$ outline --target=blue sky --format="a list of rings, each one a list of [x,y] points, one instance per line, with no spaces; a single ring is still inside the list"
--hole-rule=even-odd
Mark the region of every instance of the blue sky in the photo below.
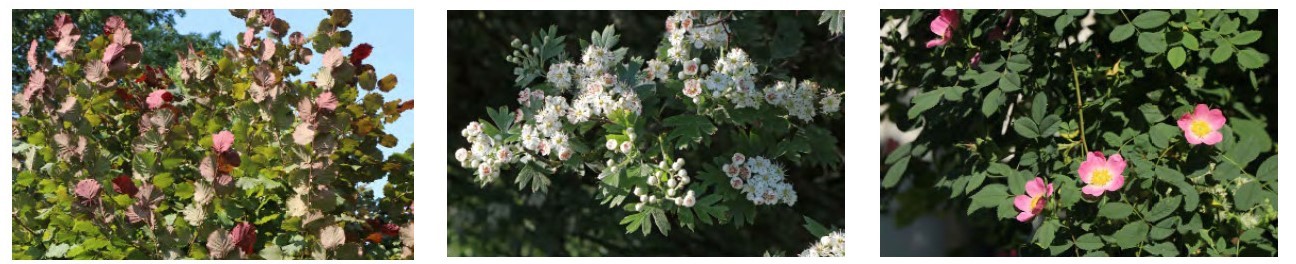
[[[349,54],[351,48],[361,43],[368,43],[374,46],[372,55],[364,61],[373,65],[379,78],[390,73],[397,76],[398,84],[392,91],[384,94],[384,99],[388,101],[397,98],[413,100],[416,81],[413,58],[414,44],[414,19],[412,10],[353,10],[353,22],[345,28],[351,30],[353,37],[352,46],[343,49],[344,54]],[[231,43],[238,43],[237,36],[247,30],[242,20],[232,16],[228,10],[216,10],[194,9],[188,10],[185,17],[177,19],[176,30],[183,33],[201,33],[220,32],[221,38]],[[328,16],[324,10],[275,10],[276,17],[285,20],[290,26],[289,32],[299,31],[309,37],[314,31],[320,20]],[[385,155],[406,150],[414,140],[413,121],[417,110],[411,110],[404,113],[398,121],[387,125],[387,132],[398,138],[399,144],[394,148],[379,147]],[[304,73],[295,77],[304,80],[313,80],[312,76],[318,69],[323,53],[317,51],[310,64],[301,68]],[[382,197],[382,186],[386,184],[385,177],[371,184],[377,197]],[[360,99],[366,93],[362,89]],[[265,37],[264,32],[259,36]]]

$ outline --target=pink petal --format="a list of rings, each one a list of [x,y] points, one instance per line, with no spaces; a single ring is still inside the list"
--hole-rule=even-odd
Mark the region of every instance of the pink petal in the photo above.
[[[1105,190],[1101,187],[1093,185],[1087,185],[1083,187],[1082,188],[1082,193],[1087,194],[1093,196],[1101,196]]]
[[[1209,145],[1213,145],[1221,141],[1222,141],[1222,134],[1217,131],[1213,131],[1204,138],[1201,139],[1200,142]]]
[[[949,26],[946,31],[947,31],[947,36],[949,36],[948,33],[953,31],[953,30],[957,29],[960,20],[959,16],[959,12],[957,10],[949,9],[942,9],[940,12],[940,17],[944,18],[949,24]]]
[[[1122,175],[1124,170],[1128,164],[1119,153],[1114,153],[1108,160],[1106,165],[1112,175]]]
[[[1048,197],[1053,195],[1054,193],[1054,185],[1053,183],[1049,183],[1047,187],[1047,192],[1045,193],[1045,197]]]
[[[1106,166],[1106,161],[1101,152],[1094,151],[1088,154],[1086,160],[1082,162],[1078,170],[1079,175],[1081,180],[1085,183],[1089,183],[1091,175],[1094,170],[1102,168]]]
[[[1036,215],[1029,212],[1022,212],[1017,215],[1016,219],[1020,222],[1027,222],[1033,218]]]
[[[1186,133],[1190,133],[1191,131],[1191,125],[1193,120],[1192,116],[1193,117],[1192,113],[1187,113],[1182,116],[1182,117],[1178,119],[1177,124],[1180,129]]]
[[[948,41],[947,39],[939,38],[928,41],[926,44],[926,48],[932,48],[937,46],[941,46],[947,43]]]
[[[1014,205],[1018,210],[1026,212],[1030,212],[1032,208],[1031,209],[1032,204],[1030,202],[1032,198],[1026,195],[1019,195],[1014,198]]]
[[[1207,105],[1203,104],[1198,104],[1194,107],[1194,111],[1192,112],[1193,118],[1194,120],[1198,120],[1202,119],[1210,112],[1210,108]]]
[[[1115,174],[1105,187],[1105,191],[1115,191],[1121,188],[1125,181],[1125,176],[1119,174]]]
[[[947,32],[950,27],[950,20],[944,16],[944,11],[941,11],[942,15],[934,19],[930,24],[930,30],[935,34],[942,37],[945,37]]]
[[[1188,130],[1185,130],[1184,133],[1186,140],[1189,144],[1194,145],[1201,144],[1204,140],[1201,138],[1196,136],[1195,134]],[[1212,133],[1218,134],[1218,132],[1214,132]]]
[[[1207,122],[1211,126],[1212,130],[1217,130],[1221,128],[1225,124],[1227,120],[1223,115],[1221,110],[1217,109],[1211,109],[1208,113],[1203,116],[1202,120]]]
[[[1046,190],[1045,187],[1046,187],[1042,178],[1037,177],[1030,181],[1025,184],[1026,193],[1030,196],[1033,197],[1039,197],[1043,196]]]

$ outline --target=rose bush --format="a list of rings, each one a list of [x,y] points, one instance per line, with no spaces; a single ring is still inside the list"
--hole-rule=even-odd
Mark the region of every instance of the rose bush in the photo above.
[[[790,213],[787,208],[799,205],[797,183],[841,173],[842,154],[838,136],[829,126],[842,124],[842,91],[773,67],[801,50],[800,37],[775,38],[774,44],[747,38],[755,32],[734,30],[734,26],[753,27],[767,14],[720,11],[678,11],[658,24],[655,50],[632,50],[619,46],[621,37],[613,25],[592,32],[588,38],[579,40],[578,53],[567,55],[568,36],[559,35],[557,26],[532,34],[529,41],[514,38],[510,46],[514,49],[505,59],[514,66],[516,105],[487,108],[484,116],[465,125],[459,134],[468,142],[453,153],[452,166],[469,170],[467,177],[481,188],[508,183],[543,200],[557,180],[576,186],[560,186],[608,208],[618,208],[611,230],[645,237],[655,232],[667,237],[683,228],[693,231],[712,225],[753,226],[759,214]],[[805,240],[797,251],[809,247],[808,255],[844,255],[844,233],[833,233],[818,247]],[[819,24],[826,24],[836,36],[842,33],[841,11],[819,13]],[[800,34],[799,17],[779,14],[779,30]],[[814,223],[813,237],[829,236],[830,230],[799,214],[793,221]]]
[[[151,40],[132,36],[132,29],[150,25],[132,24],[115,15],[102,22],[104,33],[84,40],[74,17],[64,13],[53,18],[44,39],[33,39],[25,50],[30,77],[14,97],[13,255],[15,259],[322,259],[345,258],[396,259],[413,258],[413,148],[384,157],[377,146],[394,147],[397,140],[383,127],[413,107],[413,101],[383,100],[383,93],[395,88],[394,74],[378,80],[376,69],[363,61],[373,47],[360,43],[345,56],[342,49],[352,45],[351,32],[344,29],[352,20],[350,10],[329,10],[312,35],[289,31],[289,25],[270,10],[230,10],[231,15],[244,20],[248,28],[236,43],[212,55],[190,49],[177,51],[178,63],[165,69],[141,63],[142,52]],[[313,81],[300,81],[301,66],[313,59],[324,61]],[[380,200],[362,185],[386,176],[389,181]],[[52,52],[38,49],[40,42],[56,43]],[[89,41],[82,50],[79,41]]]
[[[949,252],[1007,252],[1034,255],[1105,256],[1200,256],[1277,255],[1277,80],[1275,11],[1255,10],[892,10],[883,11],[882,121],[918,133],[917,139],[883,148],[882,207],[903,225],[931,211],[966,211],[966,224],[973,236],[966,246]]]

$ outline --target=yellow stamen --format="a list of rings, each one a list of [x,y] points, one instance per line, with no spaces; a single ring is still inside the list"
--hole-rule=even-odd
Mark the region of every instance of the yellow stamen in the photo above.
[[[1032,198],[1029,205],[1031,210],[1037,213],[1037,211],[1041,209],[1041,198],[1044,196],[1042,195],[1033,197]]]
[[[1112,175],[1110,173],[1107,169],[1100,169],[1093,171],[1090,180],[1090,185],[1104,186],[1112,179]]]
[[[1198,137],[1204,137],[1211,132],[1211,128],[1209,124],[1202,120],[1196,120],[1192,122],[1190,128],[1191,132]]]

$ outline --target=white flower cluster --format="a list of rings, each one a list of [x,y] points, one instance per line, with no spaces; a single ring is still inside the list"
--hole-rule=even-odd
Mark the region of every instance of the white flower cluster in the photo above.
[[[797,194],[790,184],[784,181],[785,175],[782,167],[763,157],[757,156],[749,158],[740,153],[735,153],[731,159],[731,163],[723,165],[722,169],[730,179],[731,187],[742,191],[750,201],[757,205],[773,205],[781,202],[790,206],[794,205],[797,200]]]
[[[800,257],[845,257],[846,252],[844,247],[845,245],[845,233],[840,231],[835,231],[820,238],[818,242],[812,245],[799,254]]]
[[[668,60],[679,64],[681,69],[677,76],[683,83],[682,93],[696,103],[701,102],[703,96],[708,95],[713,98],[725,98],[737,108],[761,108],[762,102],[786,109],[790,116],[809,123],[818,112],[826,114],[841,111],[842,94],[833,89],[824,89],[819,99],[820,87],[817,83],[807,80],[800,82],[780,82],[760,90],[756,88],[756,76],[758,69],[744,50],[736,47],[725,50],[714,62],[714,71],[710,70],[708,65],[700,63],[700,59],[689,55],[690,48],[717,47],[724,46],[724,24],[715,22],[724,18],[712,17],[705,27],[693,25],[695,16],[693,12],[680,11],[666,20],[669,41],[672,45],[668,51]],[[649,61],[645,71],[650,80],[654,78],[665,80],[669,77],[669,64],[654,60]]]
[[[685,161],[681,158],[677,158],[674,162],[669,164],[664,160],[659,163],[657,170],[654,175],[649,176],[646,183],[651,188],[647,189],[636,186],[633,192],[639,198],[640,202],[635,205],[636,211],[642,211],[644,206],[657,203],[668,200],[672,202],[677,206],[688,207],[693,207],[697,201],[696,193],[692,190],[684,191],[691,180],[687,170],[683,168]],[[664,197],[659,196],[659,194],[652,193],[652,190],[657,190],[665,193]]]
[[[512,158],[512,151],[508,146],[501,144],[497,144],[497,139],[491,137],[482,133],[482,124],[474,121],[461,131],[461,135],[467,139],[471,145],[471,151],[461,148],[456,151],[455,158],[460,162],[462,167],[476,169],[478,180],[483,183],[493,181],[499,174],[499,168],[505,163]]]
[[[667,37],[672,46],[666,52],[673,62],[681,63],[690,59],[690,49],[714,48],[722,46],[728,42],[728,28],[724,17],[714,16],[702,19],[694,11],[677,11],[675,15],[668,17],[666,21]]]

